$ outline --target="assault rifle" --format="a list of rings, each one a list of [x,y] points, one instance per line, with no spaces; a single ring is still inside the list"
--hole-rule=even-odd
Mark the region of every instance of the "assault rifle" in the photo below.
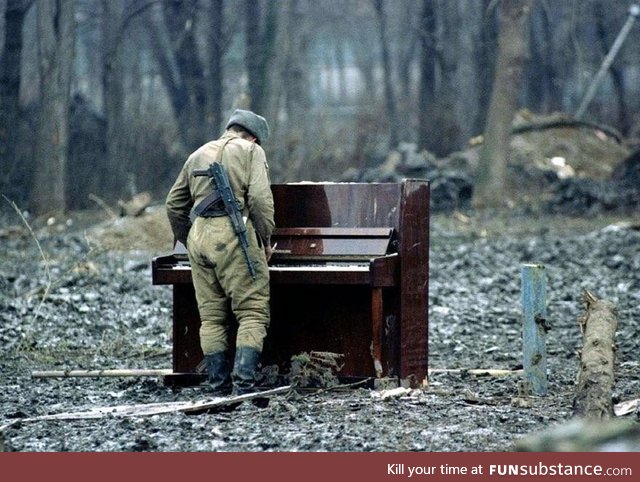
[[[228,177],[224,168],[220,163],[214,162],[206,169],[197,169],[192,172],[193,176],[208,176],[223,202],[225,211],[231,221],[232,225],[237,236],[247,265],[252,278],[255,280],[256,276],[255,266],[249,256],[248,247],[247,230],[239,206],[229,182]]]

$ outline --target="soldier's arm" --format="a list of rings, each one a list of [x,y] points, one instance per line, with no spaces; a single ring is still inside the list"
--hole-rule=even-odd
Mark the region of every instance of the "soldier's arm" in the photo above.
[[[165,202],[168,217],[175,238],[186,246],[186,242],[191,224],[189,218],[190,211],[193,205],[189,185],[187,162],[183,167],[168,195]]]
[[[250,216],[257,233],[265,245],[269,245],[270,237],[275,225],[274,218],[274,204],[271,189],[268,168],[264,151],[259,145],[254,144],[250,167],[250,173],[249,186],[247,194],[247,202]]]

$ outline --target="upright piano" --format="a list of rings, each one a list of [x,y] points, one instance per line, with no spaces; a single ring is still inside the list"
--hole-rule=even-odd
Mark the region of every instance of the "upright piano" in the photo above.
[[[276,227],[271,240],[275,250],[270,263],[271,321],[263,352],[263,365],[276,365],[285,372],[293,355],[311,351],[331,352],[341,355],[342,367],[338,375],[346,379],[383,379],[417,387],[426,381],[428,364],[429,182],[421,180],[405,180],[399,183],[296,183],[271,185],[274,198]],[[168,383],[177,383],[197,379],[197,369],[203,357],[199,342],[199,317],[186,252],[178,250],[169,255],[156,257],[152,262],[153,284],[173,286],[173,372]]]

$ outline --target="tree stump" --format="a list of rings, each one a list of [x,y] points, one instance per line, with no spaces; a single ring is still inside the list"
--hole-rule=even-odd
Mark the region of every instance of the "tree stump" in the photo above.
[[[614,303],[607,300],[599,300],[589,292],[585,292],[584,298],[587,305],[586,314],[580,320],[584,340],[577,386],[573,407],[575,416],[589,418],[610,418],[613,414],[613,408],[612,391],[614,383],[614,366],[615,354],[614,339],[617,326],[617,309]]]

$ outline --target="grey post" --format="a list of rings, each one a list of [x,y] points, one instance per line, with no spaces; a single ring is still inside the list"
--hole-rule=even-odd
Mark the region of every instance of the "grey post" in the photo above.
[[[521,288],[523,313],[523,364],[525,380],[530,384],[532,392],[536,395],[546,395],[548,390],[547,375],[546,342],[546,332],[548,328],[546,321],[546,283],[545,266],[536,264],[523,264],[521,272],[522,287]]]

